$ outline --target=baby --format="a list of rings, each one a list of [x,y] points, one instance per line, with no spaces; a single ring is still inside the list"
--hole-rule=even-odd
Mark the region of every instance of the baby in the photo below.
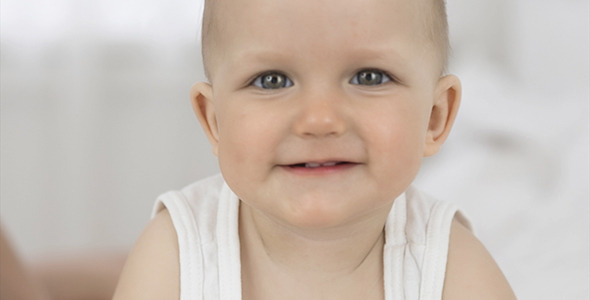
[[[180,191],[170,192],[159,197],[152,220],[133,249],[122,275],[115,299],[457,299],[515,299],[512,290],[492,258],[470,231],[468,223],[452,204],[434,200],[410,187],[424,156],[435,155],[449,134],[459,106],[461,90],[459,79],[451,75],[444,76],[448,45],[446,14],[443,0],[210,0],[205,3],[202,34],[204,66],[209,83],[197,83],[192,89],[193,108],[217,156],[222,175],[202,180]]]

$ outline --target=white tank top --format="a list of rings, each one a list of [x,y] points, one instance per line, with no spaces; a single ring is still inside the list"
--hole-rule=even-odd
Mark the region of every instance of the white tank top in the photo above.
[[[241,282],[240,249],[238,231],[238,220],[239,200],[226,184],[220,174],[197,182],[179,191],[170,191],[160,196],[155,204],[153,215],[165,208],[169,211],[178,239],[180,267],[180,300],[241,300]],[[384,264],[384,288],[386,300],[408,299],[441,300],[445,274],[451,223],[454,217],[468,227],[469,223],[457,210],[453,204],[432,199],[411,187],[396,199],[387,220],[385,229]]]

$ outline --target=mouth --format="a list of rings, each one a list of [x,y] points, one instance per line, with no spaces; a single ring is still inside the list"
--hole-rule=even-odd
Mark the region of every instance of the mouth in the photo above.
[[[323,176],[348,173],[346,172],[354,168],[354,167],[359,165],[359,163],[349,161],[332,160],[328,161],[314,161],[298,163],[292,164],[282,165],[283,169],[288,171],[290,173],[295,174],[301,176]]]
[[[350,165],[354,163],[343,161],[329,161],[327,162],[308,162],[295,164],[287,165],[287,167],[292,168],[303,168],[308,169],[327,168],[338,167],[346,165]]]

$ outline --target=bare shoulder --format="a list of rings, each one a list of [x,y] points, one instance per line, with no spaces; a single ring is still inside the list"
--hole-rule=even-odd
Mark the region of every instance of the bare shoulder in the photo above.
[[[469,230],[454,219],[451,229],[446,276],[443,293],[443,299],[451,299],[455,300],[468,299],[494,300],[499,299],[517,299],[505,277],[496,263],[489,253],[478,239]]]
[[[140,299],[144,300],[151,299],[179,299],[179,293],[180,289],[179,280],[180,273],[179,266],[179,259],[177,237],[169,212],[164,209],[153,218],[137,241],[128,258],[122,273],[113,299]]]

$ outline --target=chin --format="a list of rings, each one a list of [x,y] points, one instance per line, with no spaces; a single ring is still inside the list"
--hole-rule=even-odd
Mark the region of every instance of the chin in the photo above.
[[[285,212],[283,220],[291,226],[303,229],[311,229],[318,230],[335,228],[345,226],[353,222],[362,215],[364,211],[368,211],[369,207],[364,207],[363,203],[349,201],[341,197],[337,198],[319,197],[314,197],[311,199],[301,199],[291,202]],[[363,207],[359,207],[360,203]]]

